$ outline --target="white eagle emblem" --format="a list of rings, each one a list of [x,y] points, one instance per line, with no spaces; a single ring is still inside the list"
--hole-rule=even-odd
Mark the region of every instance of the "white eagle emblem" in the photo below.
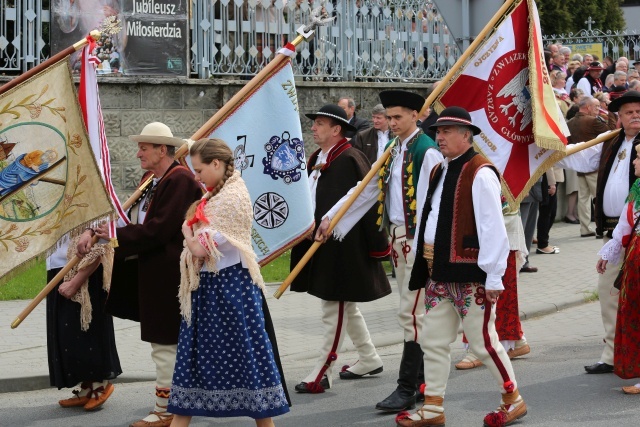
[[[503,114],[508,115],[511,105],[516,107],[515,114],[509,118],[510,125],[515,126],[518,113],[523,114],[520,123],[520,131],[524,130],[532,121],[531,96],[527,84],[529,76],[529,67],[523,69],[506,85],[502,88],[498,94],[499,97],[511,98],[511,103],[500,105]]]

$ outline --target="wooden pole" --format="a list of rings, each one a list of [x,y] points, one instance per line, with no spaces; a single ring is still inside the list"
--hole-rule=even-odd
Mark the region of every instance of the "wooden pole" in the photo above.
[[[484,40],[506,14],[511,6],[516,2],[519,2],[523,0],[507,0],[505,2],[477,36],[448,72],[441,80],[443,83],[437,86],[433,90],[425,101],[425,103],[418,115],[418,117],[422,117],[425,112],[432,104],[444,89],[445,86],[452,80],[454,76],[462,67],[466,61],[476,49]]]
[[[617,136],[621,131],[621,129],[616,129],[584,143],[571,145],[567,148],[565,152],[567,156],[574,154],[584,149],[589,148],[605,141]]]
[[[192,135],[191,140],[197,140],[207,135],[211,129],[227,116],[238,103],[259,84],[270,77],[270,73],[284,62],[291,59],[287,56],[279,53],[274,59],[249,82],[228,102],[197,131]],[[79,262],[80,258],[75,256],[43,289],[25,309],[19,314],[11,325],[12,329],[16,328],[30,313],[63,278],[65,274]],[[77,43],[31,70],[1,87],[0,92],[1,94],[10,83],[13,87],[45,68],[64,58],[88,43],[86,39]],[[123,205],[124,210],[129,208],[141,195],[144,190],[151,182],[152,176],[141,185]],[[176,152],[175,158],[180,159],[188,154],[188,144],[183,144]],[[290,44],[297,46],[303,41],[309,39],[299,34]],[[93,238],[92,245],[96,243],[97,238]],[[25,74],[29,74],[26,78],[22,78]]]
[[[192,135],[191,139],[196,141],[208,135],[212,129],[228,116],[235,107],[250,93],[259,85],[260,85],[271,76],[271,72],[279,67],[283,62],[291,60],[288,56],[283,54],[278,54],[273,60],[256,75],[239,91],[226,103],[200,128]],[[184,145],[176,151],[176,158],[185,157],[188,153],[188,146]],[[299,34],[291,43],[293,45],[297,47],[306,38]]]
[[[72,54],[83,47],[90,42],[85,38],[70,46],[31,69],[1,86],[0,87],[0,94],[4,93],[22,83],[47,68],[66,58],[68,56]],[[90,32],[90,37],[97,41],[100,37],[101,33],[96,30]]]
[[[393,148],[397,144],[397,136],[389,145],[385,151],[372,166],[371,170],[367,174],[354,190],[350,196],[332,219],[326,234],[330,236],[334,228],[364,189],[371,180],[377,175],[379,170],[384,164],[389,157]],[[274,295],[275,299],[279,299],[295,278],[317,250],[322,243],[316,241],[309,249],[283,282]]]
[[[37,306],[56,286],[64,277],[69,271],[79,263],[81,259],[76,254],[62,269],[39,293],[18,315],[11,325],[12,330],[13,329],[17,328],[22,322]],[[152,176],[141,184],[122,206],[124,210],[129,209],[140,197],[148,185],[152,182],[153,176]],[[94,236],[91,243],[92,247],[98,241],[98,237]]]
[[[494,28],[497,23],[502,19],[509,9],[515,2],[520,0],[507,0],[478,35],[468,48],[449,71],[443,79],[443,81],[450,81],[477,47]],[[353,193],[332,219],[327,233],[330,235],[333,229],[373,177],[377,174],[379,170],[390,155],[391,151],[397,140],[397,137],[389,146],[383,154],[372,166],[370,171],[355,189]],[[276,299],[280,298],[284,292],[317,250],[321,244],[320,242],[315,242],[283,282],[274,295]],[[442,91],[445,85],[438,85],[425,101],[419,115],[420,117]]]

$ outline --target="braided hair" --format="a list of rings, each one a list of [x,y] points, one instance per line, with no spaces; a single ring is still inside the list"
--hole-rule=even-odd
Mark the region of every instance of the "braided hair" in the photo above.
[[[192,156],[198,155],[202,163],[209,164],[215,160],[221,160],[226,166],[226,170],[222,178],[213,189],[207,192],[204,197],[206,201],[215,196],[222,188],[229,177],[233,175],[235,167],[233,154],[227,143],[220,139],[213,138],[211,139],[201,139],[197,141],[190,147],[189,154]],[[187,212],[186,218],[189,219],[194,216],[196,209],[200,202],[198,201],[191,205]]]

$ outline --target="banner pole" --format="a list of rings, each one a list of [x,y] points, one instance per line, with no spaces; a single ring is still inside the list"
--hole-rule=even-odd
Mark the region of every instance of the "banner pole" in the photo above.
[[[514,3],[521,0],[507,0],[496,13],[452,67],[443,79],[443,81],[450,81],[455,74],[478,46],[482,43],[489,32],[493,30],[496,25]],[[392,149],[397,138],[389,146],[383,154],[372,166],[370,171],[354,190],[353,194],[349,198],[332,219],[327,233],[330,235],[333,229],[373,177],[377,174],[379,170],[390,155]],[[274,294],[275,299],[279,299],[295,278],[317,250],[321,244],[320,242],[314,242],[307,252],[286,278],[278,289]],[[419,116],[423,115],[425,111],[442,91],[445,85],[438,85],[431,93],[425,101],[425,103],[420,112]]]
[[[389,145],[385,151],[372,166],[371,170],[367,174],[355,188],[353,192],[336,214],[332,219],[326,234],[330,236],[334,228],[371,180],[378,174],[378,172],[390,156],[392,150],[396,144],[398,138],[396,137]],[[274,294],[275,299],[279,299],[285,291],[318,249],[322,243],[320,242],[314,242],[313,244],[283,282]]]
[[[190,139],[196,141],[204,137],[220,122],[225,119],[230,112],[252,91],[270,77],[273,70],[278,68],[282,63],[290,59],[287,55],[281,54],[277,54],[275,58],[246,84],[203,125],[192,135]],[[176,150],[175,158],[178,159],[185,157],[188,153],[189,147],[187,143]],[[306,36],[299,35],[290,43],[296,47],[305,40],[310,40],[313,33],[312,31],[310,36],[308,32]]]
[[[486,37],[506,14],[509,9],[514,3],[523,1],[521,0],[507,0],[500,8],[473,41],[443,78],[440,80],[443,82],[450,82],[458,71],[479,45],[483,42]],[[426,111],[445,88],[446,84],[440,84],[431,92],[425,101],[424,105],[420,111],[418,117],[422,117]]]
[[[585,142],[580,144],[574,144],[567,146],[565,153],[568,156],[574,154],[578,152],[596,145],[619,135],[622,129],[617,129]]]
[[[22,322],[37,306],[56,286],[72,268],[76,266],[80,261],[82,259],[75,255],[62,269],[38,294],[18,315],[11,324],[11,328],[14,329],[18,327]],[[152,183],[153,176],[151,176],[137,188],[135,192],[128,198],[122,206],[125,211],[131,207],[139,198],[147,187]],[[91,242],[91,246],[97,243],[98,237],[94,236]]]
[[[70,46],[31,69],[11,80],[0,87],[0,94],[4,93],[20,84],[30,78],[47,68],[57,63],[89,43],[86,37]],[[96,41],[100,38],[101,35],[100,31],[94,30],[88,35]]]

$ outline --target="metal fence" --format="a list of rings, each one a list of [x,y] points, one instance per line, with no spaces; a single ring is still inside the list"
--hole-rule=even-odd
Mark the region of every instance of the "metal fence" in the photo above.
[[[313,41],[302,43],[294,60],[294,73],[309,79],[375,81],[440,79],[454,63],[460,53],[436,9],[430,1],[420,0],[334,0],[325,2],[326,12],[335,19],[329,26],[319,28]],[[287,41],[296,38],[296,29],[308,21],[311,10],[320,4],[320,0],[190,0],[191,7],[190,16],[191,35],[190,50],[192,77],[204,78],[224,76],[252,76],[274,58],[277,50]],[[36,65],[49,56],[49,41],[50,3],[70,0],[0,0],[0,73],[18,74]]]
[[[597,43],[602,45],[602,50],[603,56],[599,59],[602,61],[604,57],[609,56],[615,60],[623,55],[631,60],[640,60],[640,32],[636,30],[606,31],[602,31],[598,29],[591,30],[582,30],[576,34],[572,33],[556,35],[549,35],[543,36],[543,43],[546,45],[552,43],[560,43],[564,45],[570,45],[590,44]]]
[[[319,28],[313,41],[299,47],[294,63],[295,73],[312,79],[351,80],[435,79],[443,76],[459,56],[459,51],[433,4],[424,0],[339,0],[325,3],[326,12],[336,19],[328,26]],[[295,38],[297,28],[308,22],[311,10],[319,5],[319,0],[275,0],[237,0],[233,2],[226,0],[201,1],[192,0],[192,72],[201,78],[219,75],[251,75],[266,65],[283,43]]]
[[[0,0],[0,72],[6,72],[14,74],[23,72],[49,57],[49,25],[50,17],[48,0]]]

